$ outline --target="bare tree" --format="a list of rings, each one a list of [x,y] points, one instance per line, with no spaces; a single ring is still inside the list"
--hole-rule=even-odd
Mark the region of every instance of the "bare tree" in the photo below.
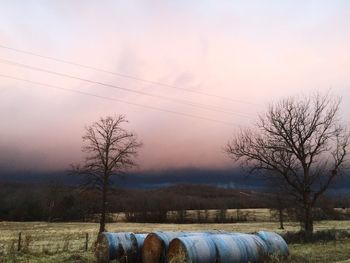
[[[137,136],[132,132],[128,131],[121,126],[127,121],[124,115],[117,116],[102,118],[98,121],[87,127],[83,137],[83,146],[82,150],[87,154],[84,164],[82,165],[73,166],[73,173],[85,176],[86,180],[84,186],[98,190],[101,195],[101,206],[100,227],[99,232],[105,231],[106,212],[107,204],[107,196],[111,183],[111,178],[116,175],[119,176],[124,174],[130,168],[135,166],[134,158],[137,154],[137,150],[142,144],[137,140]]]
[[[346,127],[340,123],[339,112],[340,99],[327,95],[316,94],[309,97],[284,99],[277,103],[270,105],[267,112],[259,118],[254,130],[250,129],[242,130],[227,145],[225,149],[228,155],[235,160],[251,167],[252,172],[259,170],[267,171],[266,175],[272,178],[277,177],[281,178],[287,192],[295,198],[302,214],[302,224],[307,236],[313,233],[313,219],[312,210],[316,201],[327,189],[333,180],[338,177],[346,161],[347,148],[349,144],[349,133]]]

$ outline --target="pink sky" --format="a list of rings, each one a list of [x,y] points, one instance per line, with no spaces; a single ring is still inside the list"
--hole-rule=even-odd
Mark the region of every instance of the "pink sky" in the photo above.
[[[4,59],[140,91],[192,102],[214,105],[236,112],[232,114],[210,111],[156,98],[136,94],[0,63],[0,73],[103,96],[121,99],[131,102],[232,123],[231,125],[177,115],[34,85],[0,77],[0,166],[18,169],[60,170],[81,159],[81,138],[84,126],[103,116],[114,114],[125,114],[130,121],[129,128],[135,131],[144,144],[138,158],[141,170],[184,167],[223,168],[231,165],[231,161],[222,153],[222,148],[237,128],[250,125],[267,104],[285,96],[305,94],[316,91],[331,91],[335,94],[343,97],[343,109],[344,121],[349,122],[350,98],[350,3],[346,1],[223,1],[105,1],[101,3],[94,1],[9,1],[0,5],[0,45],[19,49],[150,80],[164,83],[184,89],[190,89],[229,98],[234,101],[223,100],[137,81],[61,63],[0,48],[0,62]]]

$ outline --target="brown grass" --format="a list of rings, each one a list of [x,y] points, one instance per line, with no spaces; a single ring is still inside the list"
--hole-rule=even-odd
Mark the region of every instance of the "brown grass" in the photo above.
[[[97,238],[98,224],[94,223],[56,223],[34,222],[0,222],[0,262],[29,262],[33,263],[46,262],[95,262],[92,248]],[[286,222],[286,230],[278,230],[278,222],[251,222],[249,223],[223,224],[183,224],[179,225],[169,224],[153,224],[119,223],[107,224],[107,230],[117,232],[139,232],[170,231],[185,231],[218,230],[244,232],[254,232],[260,230],[266,230],[279,232],[292,231],[298,231],[300,227],[298,223]],[[350,258],[350,239],[343,240],[310,244],[294,244],[290,245],[291,256],[287,262],[329,262],[344,261]],[[350,221],[322,221],[315,223],[315,230],[340,229],[345,229],[350,230]],[[25,242],[26,236],[30,236],[30,240],[28,246],[28,252],[17,252],[18,232],[22,232],[22,241]],[[89,233],[89,251],[85,253],[85,233]],[[68,245],[65,245],[65,240],[69,240]]]

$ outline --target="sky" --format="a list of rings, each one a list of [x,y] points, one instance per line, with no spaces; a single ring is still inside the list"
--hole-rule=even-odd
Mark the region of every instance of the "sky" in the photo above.
[[[0,170],[58,171],[67,169],[71,163],[81,162],[83,156],[81,150],[84,127],[104,116],[122,114],[130,121],[126,128],[136,132],[144,145],[138,154],[139,171],[185,168],[224,169],[235,165],[223,152],[223,147],[238,129],[251,126],[269,103],[287,96],[307,95],[313,92],[330,92],[343,98],[341,113],[345,123],[349,123],[350,97],[350,1],[331,1],[270,1],[224,1],[181,1],[39,1],[29,1],[4,0],[0,5]],[[86,67],[63,63],[57,60],[69,61]],[[46,85],[38,85],[27,81],[38,82]]]

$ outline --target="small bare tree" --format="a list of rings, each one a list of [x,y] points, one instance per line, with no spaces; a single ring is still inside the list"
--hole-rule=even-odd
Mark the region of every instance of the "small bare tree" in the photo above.
[[[135,166],[134,158],[137,154],[137,151],[141,144],[134,133],[128,131],[121,126],[127,121],[124,115],[117,116],[102,118],[98,121],[87,127],[83,137],[83,146],[82,150],[87,154],[84,164],[81,166],[79,165],[73,166],[73,173],[85,176],[86,180],[84,186],[98,190],[101,195],[101,211],[99,232],[105,231],[105,227],[107,203],[107,196],[111,183],[111,178],[116,175],[119,176],[124,174],[130,168]]]
[[[303,227],[307,235],[313,234],[313,219],[312,210],[318,198],[325,192],[332,182],[339,174],[346,161],[347,148],[349,144],[349,133],[346,127],[339,122],[339,111],[340,99],[325,95],[316,94],[316,95],[304,98],[288,98],[270,106],[266,114],[261,116],[254,130],[243,130],[239,133],[226,145],[226,153],[235,160],[251,167],[253,171],[260,170],[267,171],[266,175],[272,178],[281,178],[287,192],[293,196],[299,205],[302,216]]]

